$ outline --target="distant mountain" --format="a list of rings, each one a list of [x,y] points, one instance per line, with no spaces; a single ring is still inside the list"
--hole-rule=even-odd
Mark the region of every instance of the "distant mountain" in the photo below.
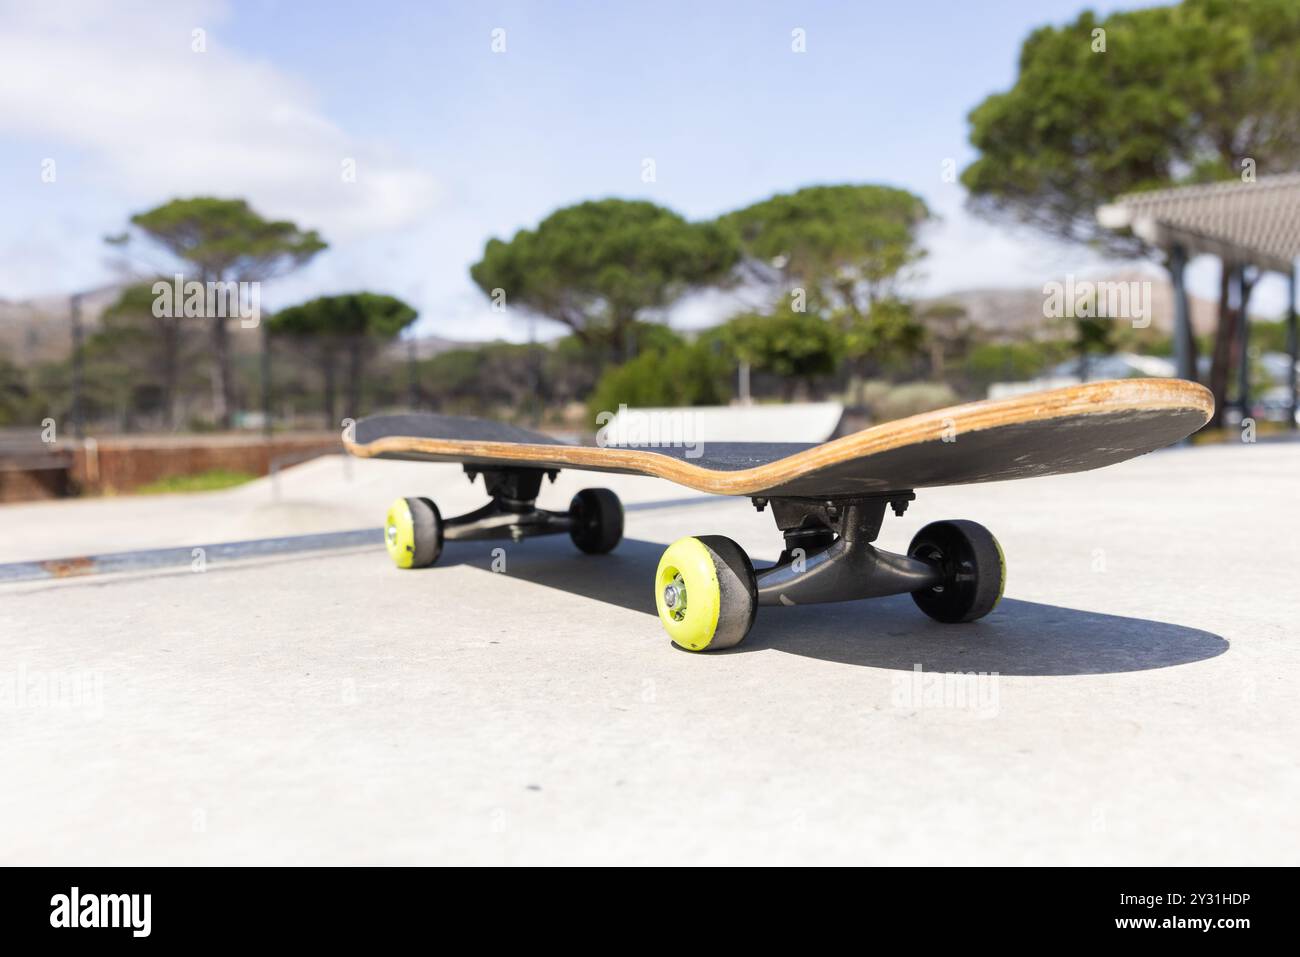
[[[63,295],[51,295],[16,301],[0,299],[0,355],[21,367],[66,359],[71,352],[72,338],[71,297]],[[126,284],[113,284],[83,293],[81,301],[81,320],[84,334],[87,338],[100,328],[102,315],[120,296]],[[414,339],[417,357],[422,360],[453,349],[474,347],[482,343],[459,341],[431,335]],[[260,349],[260,336],[244,336],[232,335],[232,348],[237,353],[255,352]],[[408,358],[408,345],[406,339],[389,344],[385,351],[392,359]]]
[[[393,359],[408,359],[413,345],[417,360],[424,360],[445,352],[461,349],[477,348],[485,343],[479,342],[457,340],[431,335],[417,337],[412,340],[397,340],[387,346],[384,351],[386,357]]]
[[[70,354],[72,339],[71,300],[67,295],[52,295],[17,301],[0,299],[0,355],[21,366],[64,359]],[[82,294],[81,319],[86,336],[98,329],[103,312],[117,300],[125,286],[113,284]]]
[[[961,290],[918,301],[918,312],[932,305],[955,303],[964,307],[973,325],[995,339],[1013,340],[1030,338],[1043,339],[1062,336],[1065,320],[1044,317],[1044,306],[1048,297],[1042,287],[1034,288],[1003,288]],[[1076,277],[1075,282],[1149,283],[1151,326],[1167,333],[1173,329],[1173,289],[1167,277],[1133,271],[1109,275]],[[1189,295],[1189,310],[1193,327],[1198,334],[1213,332],[1217,322],[1217,302]]]
[[[1066,321],[1044,317],[1045,294],[1042,287],[966,289],[918,301],[919,310],[938,304],[956,303],[964,307],[973,325],[994,340],[1047,339],[1067,334]],[[18,301],[0,300],[0,354],[21,366],[66,358],[71,350],[70,297],[59,294]],[[1148,283],[1153,327],[1170,332],[1173,324],[1173,293],[1168,279],[1162,275],[1132,271],[1105,276],[1084,276],[1087,281]],[[99,328],[102,313],[115,301],[125,286],[116,283],[83,294],[81,307],[83,327],[87,336]],[[417,358],[422,360],[455,349],[482,346],[482,342],[454,340],[432,334],[413,339]],[[1193,296],[1188,299],[1193,325],[1198,333],[1213,332],[1217,319],[1217,302]],[[232,343],[236,353],[260,349],[260,337],[235,336]],[[392,359],[407,359],[410,347],[407,340],[399,340],[386,347],[385,354]]]

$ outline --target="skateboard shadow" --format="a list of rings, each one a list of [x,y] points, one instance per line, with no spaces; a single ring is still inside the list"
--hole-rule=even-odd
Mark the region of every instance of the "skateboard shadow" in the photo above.
[[[1004,598],[992,614],[977,623],[944,626],[923,615],[907,594],[880,599],[788,608],[761,608],[751,633],[741,646],[717,655],[741,654],[770,649],[843,664],[910,671],[919,665],[927,672],[990,672],[1019,676],[1057,676],[1119,673],[1164,668],[1212,658],[1227,651],[1230,643],[1216,634],[1184,626]],[[590,556],[577,553],[566,537],[536,538],[507,550],[509,576],[647,614],[647,637],[667,641],[658,625],[650,579],[665,545],[626,538],[610,556]],[[500,542],[449,542],[438,565],[461,564],[490,570],[492,549]]]

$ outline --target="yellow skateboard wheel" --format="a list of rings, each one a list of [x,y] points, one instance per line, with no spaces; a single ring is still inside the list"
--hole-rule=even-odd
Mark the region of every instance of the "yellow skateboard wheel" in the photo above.
[[[387,512],[384,529],[385,543],[389,556],[397,567],[405,569],[425,567],[434,564],[439,556],[443,545],[442,523],[440,513],[432,501],[426,498],[399,498],[392,503]]]
[[[656,572],[655,587],[656,605],[660,620],[673,642],[690,651],[718,650],[735,646],[742,641],[752,626],[757,611],[757,590],[754,570],[744,551],[732,540],[720,536],[685,537],[675,542],[663,553]]]

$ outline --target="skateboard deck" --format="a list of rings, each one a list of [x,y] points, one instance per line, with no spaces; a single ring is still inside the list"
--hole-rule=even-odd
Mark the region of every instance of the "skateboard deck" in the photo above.
[[[931,522],[915,534],[905,555],[874,547],[887,508],[902,517],[916,489],[1079,472],[1120,462],[1180,440],[1205,424],[1214,409],[1210,392],[1197,384],[1175,380],[1137,379],[1094,383],[1002,400],[971,403],[890,422],[820,444],[693,442],[684,428],[680,445],[571,445],[539,433],[498,422],[431,414],[385,415],[359,421],[347,450],[358,456],[462,463],[472,479],[481,473],[490,502],[472,513],[446,518],[428,497],[400,498],[391,505],[384,523],[386,548],[399,569],[425,568],[437,563],[445,542],[527,537],[567,532],[581,552],[597,556],[613,550],[622,538],[624,514],[616,493],[606,488],[582,489],[563,512],[537,506],[543,476],[565,468],[656,476],[705,492],[751,497],[758,510],[770,510],[786,545],[775,565],[756,567],[739,543],[717,534],[681,538],[664,550],[653,580],[658,618],[674,643],[693,652],[731,648],[745,639],[760,606],[791,606],[909,593],[921,611],[936,621],[955,624],[977,621],[995,610],[1006,584],[1006,561],[991,531],[968,519]]]
[[[1177,442],[1206,424],[1214,407],[1209,390],[1181,379],[1127,379],[1093,383],[1005,399],[974,402],[896,420],[819,444],[706,442],[695,445],[662,446],[568,444],[536,432],[503,423],[471,418],[422,413],[377,416],[358,421],[348,452],[363,457],[462,463],[468,466],[582,470],[656,476],[703,492],[747,496],[839,497],[1071,473],[1111,465]]]

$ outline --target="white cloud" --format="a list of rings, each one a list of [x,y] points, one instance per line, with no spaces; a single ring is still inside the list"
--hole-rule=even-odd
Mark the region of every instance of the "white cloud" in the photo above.
[[[921,240],[928,254],[918,267],[922,277],[916,291],[922,295],[938,295],[970,289],[1038,287],[1044,281],[1066,273],[1080,274],[1116,266],[1083,245],[1064,243],[1026,226],[1017,226],[1007,222],[992,223],[974,215],[964,207],[965,192],[955,184],[928,198],[938,218],[922,229]],[[1132,262],[1125,262],[1123,268],[1132,268]]]
[[[246,197],[259,211],[320,229],[333,240],[411,225],[425,214],[438,196],[435,181],[426,171],[401,163],[379,145],[357,141],[323,115],[309,87],[273,66],[239,54],[224,42],[221,26],[226,19],[225,4],[192,0],[143,7],[128,3],[0,4],[0,58],[5,75],[0,87],[0,132],[49,143],[51,150],[70,149],[82,154],[81,168],[105,187],[147,204],[173,196],[207,194]],[[341,175],[345,159],[356,161],[356,182],[345,182]],[[193,30],[206,31],[206,53],[192,50]]]

